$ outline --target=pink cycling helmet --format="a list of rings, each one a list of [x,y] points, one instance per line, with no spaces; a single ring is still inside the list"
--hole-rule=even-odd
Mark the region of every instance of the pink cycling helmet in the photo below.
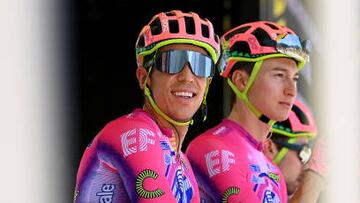
[[[284,136],[291,137],[297,137],[304,136],[312,139],[313,138],[317,135],[317,128],[314,117],[313,116],[309,109],[302,103],[298,100],[296,100],[291,111],[287,120],[280,122],[275,123],[272,127],[273,132]]]
[[[228,77],[229,73],[237,61],[250,62],[256,62],[267,58],[282,57],[292,58],[298,61],[298,66],[299,70],[304,66],[305,62],[309,60],[309,54],[311,46],[310,41],[307,40],[303,41],[289,28],[272,22],[264,21],[258,21],[256,22],[246,23],[232,29],[223,35],[221,38],[223,53],[218,67],[221,75],[224,77]]]
[[[213,25],[209,20],[200,18],[197,14],[192,12],[186,13],[179,10],[173,10],[169,12],[162,12],[154,16],[150,22],[145,26],[142,29],[138,37],[136,44],[136,52],[137,62],[139,65],[143,65],[144,56],[152,54],[161,47],[169,44],[180,43],[186,43],[195,45],[204,48],[210,55],[214,63],[216,63],[220,54],[220,41],[218,36],[214,32]]]
[[[310,43],[309,41],[301,41],[300,37],[295,34],[292,30],[284,26],[279,25],[275,23],[266,21],[256,21],[238,26],[225,33],[221,38],[222,53],[217,66],[222,77],[227,78],[227,82],[235,94],[243,101],[259,120],[272,126],[276,121],[259,111],[257,107],[252,104],[249,98],[248,93],[258,74],[262,66],[263,61],[270,58],[284,57],[296,60],[298,70],[300,70],[309,59]],[[244,90],[240,91],[230,79],[230,74],[233,67],[239,62],[255,63],[254,64]]]

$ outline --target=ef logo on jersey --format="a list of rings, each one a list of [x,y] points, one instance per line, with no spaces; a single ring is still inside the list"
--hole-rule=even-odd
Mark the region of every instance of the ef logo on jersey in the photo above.
[[[138,129],[134,129],[127,131],[121,135],[121,139],[123,151],[124,153],[124,157],[126,157],[132,154],[136,153],[140,151],[147,151],[148,147],[148,145],[154,145],[155,143],[154,139],[151,139],[155,137],[155,133],[148,129],[140,128]]]
[[[225,171],[229,171],[230,169],[230,164],[235,164],[234,154],[232,152],[225,150],[215,150],[205,154],[205,158],[207,167],[209,174],[210,178],[211,177]]]

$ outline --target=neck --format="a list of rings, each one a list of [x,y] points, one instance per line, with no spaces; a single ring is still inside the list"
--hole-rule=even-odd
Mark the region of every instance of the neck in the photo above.
[[[232,109],[228,118],[229,119],[237,123],[249,133],[253,137],[258,141],[261,142],[265,141],[271,129],[271,126],[259,120],[252,111],[248,108],[246,104],[238,99],[232,108]]]
[[[164,128],[168,128],[172,129],[176,139],[177,153],[181,150],[182,145],[185,138],[185,136],[188,130],[189,126],[181,126],[175,125],[171,123],[157,113],[151,105],[147,98],[146,97],[145,103],[143,107],[144,111],[148,112],[149,114],[153,116],[153,117],[160,127]]]

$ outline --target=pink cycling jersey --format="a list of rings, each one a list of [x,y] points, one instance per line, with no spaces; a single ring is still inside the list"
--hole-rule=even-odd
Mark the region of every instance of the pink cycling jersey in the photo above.
[[[200,189],[201,202],[231,202],[254,203],[264,202],[268,203],[287,202],[287,191],[284,179],[278,167],[262,153],[262,144],[257,141],[241,127],[236,123],[228,119],[224,119],[222,123],[199,136],[190,143],[186,153],[194,171]]]
[[[176,149],[175,138],[172,130],[167,128],[160,128],[148,113],[140,109],[137,109],[130,114],[123,116],[107,124],[103,130],[97,135],[93,141],[87,148],[82,158],[77,176],[76,187],[74,196],[75,202],[82,202],[87,203],[100,202],[199,202],[199,193],[197,184],[191,167],[187,159],[183,153],[176,154]]]

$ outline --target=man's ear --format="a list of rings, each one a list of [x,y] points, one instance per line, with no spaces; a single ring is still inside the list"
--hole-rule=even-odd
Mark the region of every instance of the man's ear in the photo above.
[[[137,70],[136,71],[136,76],[138,80],[139,86],[142,89],[144,89],[144,85],[147,75],[147,70],[143,67],[142,66],[138,66]],[[147,79],[150,80],[150,77]]]
[[[272,160],[274,159],[278,152],[278,150],[276,144],[270,139],[266,139],[263,143],[263,152],[266,156]]]
[[[247,71],[243,70],[237,69],[239,70],[236,70],[232,73],[231,78],[232,81],[237,87],[240,91],[244,91],[248,80],[249,76],[246,72]]]

